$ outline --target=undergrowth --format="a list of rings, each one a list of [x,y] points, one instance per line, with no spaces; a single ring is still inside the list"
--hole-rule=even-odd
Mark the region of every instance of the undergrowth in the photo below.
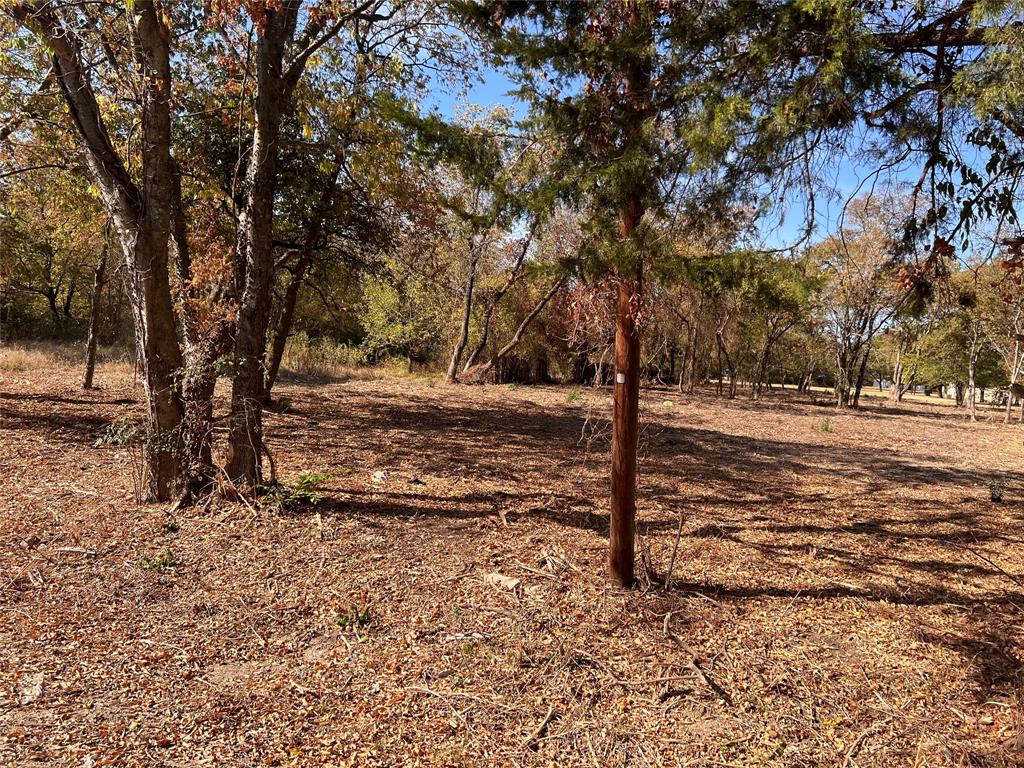
[[[280,483],[261,486],[261,506],[273,512],[285,512],[308,506],[316,506],[323,498],[319,489],[332,478],[329,474],[313,472],[302,472],[298,477],[297,483],[289,484]]]

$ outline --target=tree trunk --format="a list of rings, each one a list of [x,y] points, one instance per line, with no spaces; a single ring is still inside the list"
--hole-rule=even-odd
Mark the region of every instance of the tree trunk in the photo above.
[[[309,260],[304,252],[299,258],[293,268],[281,306],[281,313],[277,323],[271,343],[263,394],[265,403],[270,403],[272,398],[272,390],[277,378],[287,341],[290,335],[297,303],[297,299],[309,265]]]
[[[892,377],[892,384],[889,399],[890,403],[894,405],[900,401],[903,386],[904,368],[903,360],[907,345],[907,340],[902,337],[896,351],[896,359],[894,365]]]
[[[729,377],[729,399],[734,399],[736,390],[736,376],[732,360],[724,340],[723,327],[718,329],[716,333],[716,340],[719,351],[719,359],[725,361],[725,369],[728,373]],[[718,391],[721,396],[723,392],[724,387],[722,366],[720,362],[719,371],[719,378]]]
[[[108,245],[105,239],[102,249],[100,258],[94,270],[92,291],[83,380],[83,388],[87,390],[93,388],[93,382],[96,358],[98,329],[100,319],[101,295],[105,277]]]
[[[48,304],[51,314],[55,331],[59,333],[63,326],[63,323],[57,299],[57,291],[55,287],[51,286],[47,286],[43,292]]]
[[[56,81],[75,130],[84,145],[87,165],[119,238],[127,270],[126,278],[133,310],[135,336],[147,406],[147,437],[144,450],[146,469],[144,496],[158,502],[170,499],[178,482],[180,425],[183,410],[176,380],[181,361],[168,274],[168,244],[171,197],[170,47],[171,32],[153,0],[135,0],[131,21],[132,51],[139,69],[145,73],[138,93],[141,117],[141,188],[137,186],[113,144],[102,117],[92,82],[87,74],[80,39],[69,30],[69,23],[56,5],[14,5],[14,18],[45,40],[50,55]]]
[[[699,329],[695,318],[690,331],[690,335],[689,344],[690,348],[689,355],[689,370],[687,376],[687,394],[693,394],[695,390],[697,381],[698,348],[699,336]],[[703,307],[703,299],[702,297],[697,311]]]
[[[625,263],[616,270],[617,291],[613,425],[611,454],[609,570],[612,577],[621,587],[632,587],[634,582],[637,476],[637,447],[639,427],[639,398],[641,333],[638,321],[643,299],[643,276],[642,243],[636,232],[644,213],[644,194],[650,183],[645,173],[636,169],[634,160],[630,167],[630,184],[619,211],[620,235]],[[628,142],[642,142],[646,115],[650,105],[651,62],[649,53],[645,50],[627,64],[625,101],[628,106],[627,124]],[[650,33],[639,13],[639,3],[628,6],[629,24],[645,39]]]
[[[478,378],[492,371],[496,370],[500,362],[518,346],[524,336],[527,329],[564,283],[564,277],[557,279],[549,289],[534,306],[524,319],[520,323],[509,342],[499,349],[489,362],[479,367],[476,373]]]
[[[850,369],[852,353],[845,345],[839,351],[837,358],[837,371],[835,391],[838,408],[847,408],[850,404],[851,387],[850,380]]]
[[[213,401],[217,379],[216,360],[229,351],[232,340],[232,323],[224,318],[202,327],[197,307],[207,300],[193,284],[192,262],[180,183],[180,172],[175,162],[173,170],[173,195],[171,245],[175,266],[177,295],[184,345],[185,366],[181,378],[181,393],[184,410],[181,429],[183,494],[179,499],[180,504],[192,501],[212,485],[215,475],[212,457]]]
[[[281,122],[291,98],[291,89],[283,72],[286,44],[294,32],[297,13],[297,2],[284,2],[279,10],[267,10],[265,27],[257,43],[255,123],[246,180],[246,203],[239,221],[236,262],[244,265],[244,282],[237,316],[231,401],[231,417],[227,464],[227,475],[239,490],[256,488],[262,480],[263,430],[262,426],[267,330],[271,305],[270,291],[273,274],[273,224]]]
[[[463,311],[460,326],[460,334],[456,343],[446,375],[446,382],[455,384],[463,353],[468,342],[469,328],[472,315],[472,304],[475,287],[476,273],[482,247],[477,248],[474,240],[470,245],[470,255],[467,267],[467,274],[464,291]]]
[[[616,320],[614,409],[613,416],[611,491],[611,515],[609,565],[613,579],[622,587],[631,587],[634,582],[636,487],[639,398],[639,365],[641,341],[636,315],[642,292],[640,265],[636,265],[632,275],[619,275]],[[629,238],[640,219],[641,209],[638,201],[623,210],[621,230],[624,239]]]
[[[870,353],[871,345],[869,341],[863,353],[858,371],[853,398],[851,404],[853,408],[858,408],[866,372],[866,368]]]
[[[486,348],[489,339],[490,329],[496,308],[496,301],[492,300],[487,303],[484,313],[480,337],[467,358],[462,370],[465,374],[476,364],[480,356]]]

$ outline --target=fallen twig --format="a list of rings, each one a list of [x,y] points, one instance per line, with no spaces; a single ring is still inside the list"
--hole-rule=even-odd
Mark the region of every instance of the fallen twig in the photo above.
[[[861,732],[848,749],[843,762],[843,768],[848,768],[851,764],[855,765],[854,759],[868,736],[889,722],[893,718],[889,717],[871,724],[865,730]]]
[[[550,706],[546,715],[542,722],[531,733],[524,742],[524,748],[532,750],[536,750],[539,741],[550,724],[559,715],[554,707]]]
[[[689,654],[691,658],[686,666],[703,682],[728,704],[732,707],[733,703],[730,695],[706,673],[703,671],[697,662],[697,653],[677,635],[670,630],[668,625],[673,612],[666,613],[663,625],[663,629],[666,636],[678,646]]]
[[[668,568],[663,585],[663,590],[667,590],[671,587],[671,583],[674,566],[682,534],[685,518],[684,514],[680,511],[679,518],[679,522],[676,535]]]

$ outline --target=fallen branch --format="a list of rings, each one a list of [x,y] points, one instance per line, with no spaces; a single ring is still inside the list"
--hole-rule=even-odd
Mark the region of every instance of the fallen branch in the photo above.
[[[668,569],[663,586],[663,590],[667,590],[671,587],[671,583],[674,566],[686,516],[680,511],[679,518],[679,522]]]
[[[994,561],[978,552],[969,546],[963,545],[966,550],[993,567],[1009,579],[1018,586],[1024,587],[1024,580],[1017,576],[1009,572],[1004,569]]]
[[[536,750],[539,742],[552,721],[558,717],[558,713],[553,706],[551,706],[542,722],[531,733],[524,742],[524,748],[532,750]]]
[[[706,673],[702,670],[697,661],[697,653],[677,635],[669,629],[669,622],[673,612],[668,612],[664,618],[663,629],[665,635],[684,651],[692,657],[686,666],[691,671],[706,685],[711,689],[729,705],[734,705],[731,696]]]
[[[893,718],[889,717],[879,721],[877,721],[861,732],[851,745],[845,756],[843,764],[843,768],[849,768],[851,764],[855,765],[854,758],[861,748],[868,736],[889,722]]]

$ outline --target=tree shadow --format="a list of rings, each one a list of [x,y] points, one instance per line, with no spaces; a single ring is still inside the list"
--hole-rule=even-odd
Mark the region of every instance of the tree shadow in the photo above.
[[[6,400],[49,403],[67,405],[84,405],[88,406],[105,405],[136,405],[139,401],[133,398],[118,398],[107,400],[98,398],[94,399],[82,399],[52,394],[31,394],[0,392],[0,400]]]

